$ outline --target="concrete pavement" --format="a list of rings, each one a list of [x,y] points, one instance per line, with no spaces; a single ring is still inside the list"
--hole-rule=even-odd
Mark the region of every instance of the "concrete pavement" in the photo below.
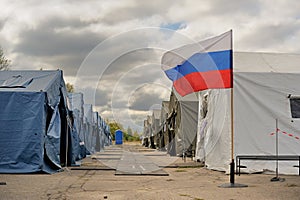
[[[243,175],[236,177],[238,183],[246,184],[250,187],[244,188],[235,188],[227,189],[217,187],[229,181],[229,177],[223,173],[206,169],[199,164],[188,159],[185,163],[181,158],[171,157],[162,152],[144,148],[139,145],[124,145],[122,146],[114,146],[107,148],[105,152],[101,152],[84,159],[80,167],[73,167],[67,168],[62,172],[51,175],[45,174],[0,174],[0,182],[7,183],[0,186],[0,199],[9,200],[22,200],[26,199],[35,200],[43,199],[52,200],[56,199],[77,200],[87,199],[92,200],[97,199],[124,200],[140,199],[144,200],[161,199],[189,200],[230,199],[234,200],[243,199],[254,199],[258,200],[263,199],[299,199],[300,193],[300,176],[279,176],[287,180],[284,182],[269,182],[274,175],[259,174]],[[152,165],[149,169],[157,169],[162,170],[170,176],[143,175],[142,172],[146,171],[149,163]],[[126,171],[121,168],[125,168],[142,165],[134,171],[133,175],[115,175],[119,171]],[[125,161],[120,160],[124,157]]]

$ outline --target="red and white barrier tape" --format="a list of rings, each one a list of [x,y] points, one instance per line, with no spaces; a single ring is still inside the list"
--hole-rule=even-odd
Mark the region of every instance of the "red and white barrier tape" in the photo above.
[[[284,135],[286,135],[290,137],[294,137],[292,138],[299,140],[300,138],[298,136],[294,136],[294,134],[285,132],[286,131],[282,131],[279,129],[277,129],[278,133],[280,133]],[[269,134],[272,136],[276,134],[273,132]]]

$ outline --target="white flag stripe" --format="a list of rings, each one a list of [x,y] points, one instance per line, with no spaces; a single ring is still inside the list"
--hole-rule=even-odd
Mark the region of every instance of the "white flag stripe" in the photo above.
[[[196,53],[207,52],[212,52],[219,51],[228,50],[232,49],[232,39],[231,35],[232,31],[231,30],[229,31],[224,33],[216,37],[211,38],[197,43],[189,44],[173,50],[167,52],[163,55],[162,60],[162,70],[166,70],[170,69],[179,65]]]

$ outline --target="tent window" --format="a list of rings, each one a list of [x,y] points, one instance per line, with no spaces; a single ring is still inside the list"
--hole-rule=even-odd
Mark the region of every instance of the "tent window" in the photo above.
[[[294,97],[290,98],[290,105],[292,118],[300,118],[300,97]]]

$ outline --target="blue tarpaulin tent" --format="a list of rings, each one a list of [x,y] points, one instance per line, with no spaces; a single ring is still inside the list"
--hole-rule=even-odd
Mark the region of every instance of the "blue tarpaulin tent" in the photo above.
[[[92,142],[93,138],[93,106],[90,104],[84,104],[84,130],[85,138],[84,140],[85,146],[87,150],[87,154],[91,154],[95,153],[94,146],[92,145],[93,141]]]
[[[99,135],[100,133],[98,124],[98,120],[99,116],[98,112],[93,112],[93,122],[92,124],[93,128],[93,132],[92,137],[93,137],[92,141],[92,145],[94,148],[95,152],[99,152],[100,150],[100,135]]]
[[[57,70],[55,71],[1,71],[0,74],[0,173],[30,173],[44,171],[50,173],[72,162],[72,142],[75,136],[71,136],[69,114],[67,106],[67,95],[62,71]]]
[[[104,149],[104,140],[105,136],[104,138],[105,134],[103,126],[104,122],[105,121],[101,118],[100,114],[98,120],[99,131],[99,135],[100,139],[99,137],[100,143],[100,151]]]
[[[70,103],[70,108],[72,111],[73,116],[74,120],[74,127],[77,132],[77,133],[79,136],[79,148],[80,150],[78,158],[80,159],[86,157],[86,149],[84,144],[85,138],[84,128],[83,121],[84,117],[83,104],[84,106],[83,94],[81,93],[69,93],[68,96]]]

